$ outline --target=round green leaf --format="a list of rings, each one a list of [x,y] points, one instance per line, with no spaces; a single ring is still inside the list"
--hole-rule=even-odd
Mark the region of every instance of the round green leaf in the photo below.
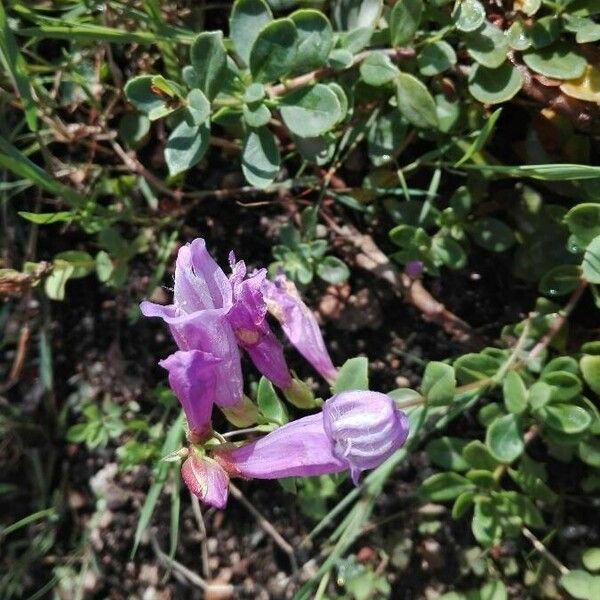
[[[578,446],[578,452],[579,456],[583,462],[593,467],[600,467],[600,439],[596,437],[592,437],[589,440],[580,442]]]
[[[481,470],[494,471],[499,466],[500,462],[493,457],[485,444],[479,440],[473,440],[464,447],[462,452],[462,456],[468,464],[470,468]]]
[[[582,266],[583,274],[584,278],[590,283],[596,284],[600,284],[600,236],[596,236],[588,246],[584,254]]]
[[[244,119],[248,126],[254,128],[258,128],[268,124],[271,118],[271,113],[267,107],[263,104],[251,106],[243,106],[243,113]]]
[[[456,381],[454,368],[448,364],[436,361],[431,361],[426,366],[422,381],[421,388],[423,396],[427,398],[428,405],[443,405],[451,403],[453,400]]]
[[[570,209],[564,217],[564,221],[567,225],[570,231],[580,242],[582,246],[587,246],[595,237],[600,236],[600,203],[581,203]]]
[[[522,0],[520,10],[524,13],[529,16],[533,16],[537,12],[541,6],[541,0]]]
[[[500,66],[506,59],[508,51],[508,40],[503,30],[486,21],[480,28],[465,35],[465,38],[467,51],[472,58],[483,66],[494,69]]]
[[[600,591],[600,577],[594,576],[587,572],[582,570],[572,570],[561,576],[559,581],[562,587],[574,598],[578,600],[596,600]]]
[[[528,31],[522,21],[516,19],[509,28],[506,33],[509,45],[512,49],[520,51],[528,49],[532,43]]]
[[[236,0],[233,5],[229,23],[230,29],[230,37],[233,43],[234,49],[242,60],[244,64],[248,65],[249,63],[251,49],[256,38],[263,27],[272,20],[272,14],[268,5],[262,0]]]
[[[318,276],[325,281],[332,284],[340,284],[347,280],[350,275],[350,272],[346,264],[338,258],[333,256],[326,256],[318,263],[316,271]]]
[[[511,228],[501,221],[497,219],[489,217],[485,217],[472,222],[469,226],[468,230],[474,242],[486,249],[493,252],[502,252],[513,246],[515,239]]]
[[[558,79],[575,79],[580,77],[584,74],[586,66],[586,59],[571,49],[570,45],[560,42],[540,50],[530,51],[523,54],[523,59],[525,63],[530,69],[547,77]]]
[[[580,394],[583,386],[581,380],[574,374],[564,371],[553,371],[542,376],[541,380],[551,386],[551,400],[564,402],[574,398]]]
[[[248,104],[255,104],[260,102],[264,99],[266,94],[264,85],[258,82],[254,82],[247,87],[244,93],[244,102]]]
[[[566,404],[547,404],[542,410],[541,415],[545,424],[549,427],[561,433],[570,434],[575,434],[585,431],[591,423],[592,418],[588,411],[581,407],[576,405]]]
[[[334,48],[331,52],[328,58],[327,65],[333,69],[338,70],[343,70],[351,66],[353,61],[353,56],[351,52],[343,48]]]
[[[399,69],[395,66],[387,55],[382,52],[374,52],[361,62],[360,67],[360,72],[362,80],[369,85],[377,87],[382,86],[392,81],[399,74]]]
[[[452,500],[456,498],[464,492],[474,490],[475,486],[467,479],[458,473],[450,472],[439,473],[429,477],[422,483],[419,489],[419,494],[426,499],[436,502],[442,502]]]
[[[150,129],[150,121],[146,115],[134,113],[127,113],[119,120],[119,137],[130,147],[136,149],[145,143]]]
[[[594,392],[600,396],[600,355],[584,355],[580,360],[580,368],[584,379],[586,383]]]
[[[281,401],[271,383],[267,378],[261,377],[258,387],[257,394],[257,403],[261,414],[269,421],[279,425],[283,425],[288,422],[289,418],[285,404]]]
[[[537,381],[530,387],[528,394],[528,401],[534,411],[541,409],[544,406],[551,400],[552,388],[546,383],[542,381]]]
[[[466,32],[470,32],[479,28],[484,22],[486,14],[485,9],[481,3],[477,0],[463,0],[458,6],[453,16],[456,27],[461,31]]]
[[[368,369],[368,360],[364,357],[356,357],[347,360],[339,369],[337,378],[332,388],[334,393],[351,390],[369,390]]]
[[[176,175],[189,169],[200,161],[208,148],[209,143],[210,131],[209,127],[207,123],[197,126],[190,125],[185,118],[171,133],[167,141],[164,153],[166,162],[171,176]]]
[[[433,440],[427,444],[425,450],[432,463],[446,470],[457,471],[468,471],[469,465],[462,456],[462,451],[468,441],[460,438],[444,436]]]
[[[267,187],[275,178],[279,172],[280,160],[280,155],[273,134],[265,127],[257,129],[253,129],[249,131],[245,139],[242,151],[242,170],[248,182],[252,185],[259,188]]]
[[[153,110],[159,109],[165,104],[164,99],[152,91],[152,85],[153,75],[142,75],[129,80],[125,86],[124,91],[129,101],[141,112],[146,114]]]
[[[294,137],[296,148],[302,158],[307,161],[321,166],[326,164],[331,161],[335,152],[336,145],[336,141],[333,135],[329,133],[321,136],[308,138]]]
[[[420,73],[425,76],[433,76],[443,72],[455,65],[457,60],[455,52],[451,45],[442,40],[427,44],[417,56],[417,62]]]
[[[435,102],[427,88],[422,82],[412,75],[405,73],[400,73],[397,77],[397,105],[400,112],[407,120],[417,127],[424,128],[437,128],[438,122]]]
[[[189,124],[198,126],[208,121],[210,114],[210,104],[203,92],[199,89],[192,89],[187,97],[187,107],[186,116],[189,117]]]
[[[289,18],[294,22],[298,35],[298,39],[295,69],[301,69],[305,72],[319,68],[325,64],[333,46],[333,34],[330,22],[322,12],[311,9],[301,9],[291,14]]]
[[[595,572],[600,571],[600,548],[596,547],[592,548],[589,548],[585,550],[582,556],[582,560],[583,564],[588,571]]]
[[[368,149],[368,154],[371,161],[375,166],[380,166],[391,160],[394,156],[396,150],[399,149],[406,137],[407,131],[407,127],[406,122],[398,117],[397,113],[393,112],[387,112],[380,115],[373,123],[367,135]]]
[[[330,130],[341,118],[341,106],[336,94],[325,84],[317,84],[311,87],[302,88],[287,95],[282,100],[280,106],[280,112],[283,121],[290,131],[300,137],[316,137]]]
[[[524,448],[524,445],[520,423],[516,415],[512,414],[508,414],[498,418],[493,421],[488,428],[486,434],[486,444],[494,458],[504,463],[510,463],[520,456]]]
[[[488,68],[478,64],[472,68],[469,78],[468,88],[472,96],[479,101],[486,104],[496,104],[506,102],[515,96],[520,90],[523,83],[522,78],[517,68],[511,62],[506,62],[499,67],[494,69]]]
[[[389,24],[392,46],[397,47],[405,45],[412,40],[419,26],[424,7],[423,0],[401,0],[394,4],[389,17]]]
[[[467,259],[466,253],[460,244],[448,235],[437,235],[432,238],[431,252],[436,264],[440,263],[452,269],[461,269],[466,265]]]
[[[535,49],[545,48],[554,42],[559,38],[561,29],[560,18],[556,15],[550,15],[536,20],[530,30],[529,36]]]
[[[509,371],[506,376],[503,383],[503,396],[505,407],[509,412],[517,415],[523,413],[527,407],[527,389],[520,375],[515,371]]]
[[[560,296],[568,294],[574,290],[579,285],[581,278],[581,271],[579,266],[575,265],[560,265],[552,269],[545,274],[540,281],[539,285],[539,289],[541,293],[551,296]]]
[[[219,31],[202,32],[194,39],[190,51],[190,58],[194,71],[197,85],[209,99],[213,99],[217,94],[222,84],[222,79],[227,67],[227,55],[223,43],[223,34]]]
[[[383,5],[382,0],[337,0],[333,5],[333,17],[338,30],[347,31],[361,27],[375,27],[380,17]]]
[[[276,80],[288,74],[292,69],[296,61],[296,47],[298,39],[298,35],[295,24],[291,19],[284,18],[272,21],[262,28],[252,46],[249,59],[250,70],[255,81],[262,82],[268,82]]]

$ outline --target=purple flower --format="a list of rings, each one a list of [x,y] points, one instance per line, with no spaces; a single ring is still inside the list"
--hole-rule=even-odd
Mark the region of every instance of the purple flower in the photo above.
[[[220,361],[211,354],[197,350],[178,351],[158,363],[168,371],[169,384],[180,402],[186,415],[191,440],[197,443],[211,434],[211,415],[213,403],[215,384],[215,374]]]
[[[235,333],[238,343],[249,355],[256,368],[275,385],[284,390],[290,387],[292,383],[290,374],[283,353],[283,349],[280,343],[272,332],[266,320],[267,307],[264,300],[262,291],[266,276],[266,269],[260,269],[246,278],[246,267],[243,261],[236,262],[233,252],[229,256],[232,270],[232,274],[230,278],[233,290],[233,305],[227,316],[229,322]]]
[[[242,399],[242,378],[240,358],[234,333],[225,317],[233,305],[233,292],[228,278],[208,253],[204,240],[197,239],[179,249],[175,272],[174,299],[173,304],[164,306],[142,301],[140,308],[143,314],[150,317],[161,317],[169,326],[178,348],[183,351],[199,350],[215,359],[212,369],[214,373],[214,383],[211,393],[205,394],[204,401],[224,407],[234,406]],[[192,381],[185,385],[190,389],[198,386]],[[195,377],[195,370],[186,370],[189,377]]]
[[[309,476],[340,472],[349,469],[353,480],[357,484],[361,471],[378,466],[405,443],[408,433],[408,417],[402,412],[397,410],[392,399],[385,394],[368,391],[347,391],[335,395],[324,403],[322,412],[296,420],[255,441],[236,448],[216,448],[213,454],[216,461],[232,476],[266,479],[294,476]]]
[[[202,457],[192,454],[184,461],[181,470],[182,478],[190,491],[206,504],[219,508],[224,508],[227,502],[228,494],[229,477],[222,467],[213,460],[207,457]]]
[[[266,275],[264,271],[258,271],[246,279],[246,268],[243,262],[236,262],[231,254],[232,275],[228,278],[209,254],[203,239],[197,239],[179,249],[176,263],[173,304],[165,306],[143,301],[139,308],[145,316],[162,318],[168,325],[180,352],[160,362],[169,372],[169,381],[185,411],[191,434],[202,437],[209,429],[213,403],[226,410],[239,406],[242,401],[243,387],[240,357],[238,345],[247,351],[257,368],[276,385],[286,390],[292,383],[281,346],[266,323],[266,309],[261,290]],[[200,353],[182,356],[194,350]]]
[[[331,383],[337,378],[337,370],[334,366],[328,353],[318,324],[312,312],[301,299],[294,284],[281,274],[276,277],[274,282],[265,280],[263,288],[265,300],[269,310],[279,321],[286,335],[299,352],[315,369],[326,380]]]

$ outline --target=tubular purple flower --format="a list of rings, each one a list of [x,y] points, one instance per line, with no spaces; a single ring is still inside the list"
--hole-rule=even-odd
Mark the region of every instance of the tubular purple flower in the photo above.
[[[284,275],[280,274],[276,277],[274,282],[264,280],[263,291],[265,301],[269,310],[280,323],[287,337],[300,353],[315,369],[326,380],[331,383],[337,378],[337,371],[332,362],[327,350],[318,324],[315,317],[311,311],[301,299],[293,282],[289,281]]]
[[[180,248],[176,262],[174,296],[173,304],[164,306],[148,302],[141,302],[140,309],[145,316],[162,318],[168,325],[179,349],[184,351],[199,350],[219,360],[214,366],[214,384],[212,388],[212,398],[205,396],[204,401],[217,404],[222,407],[231,407],[238,404],[242,397],[242,378],[240,358],[235,336],[227,320],[226,316],[233,304],[232,286],[227,277],[208,253],[204,240],[198,238],[189,244]]]
[[[392,399],[384,394],[368,391],[347,391],[335,395],[324,403],[323,412],[296,420],[257,440],[237,448],[216,448],[213,453],[215,459],[229,475],[262,479],[270,479],[292,476],[308,476],[334,473],[349,469],[353,480],[357,484],[361,471],[378,466],[404,444],[408,435],[408,417],[402,412],[397,410]]]
[[[266,320],[267,307],[263,298],[262,290],[266,275],[266,269],[257,270],[246,279],[246,267],[243,261],[236,262],[233,253],[230,253],[230,260],[232,271],[230,278],[233,290],[233,305],[226,316],[234,332],[240,346],[247,352],[256,368],[275,385],[284,390],[290,387],[292,383],[290,373],[284,357],[282,346],[271,330]]]
[[[202,457],[192,454],[186,459],[182,465],[181,472],[184,482],[190,491],[206,504],[219,508],[224,508],[227,502],[228,494],[229,477],[225,471],[213,460],[207,457]]]
[[[220,361],[212,355],[198,350],[178,351],[158,363],[168,371],[169,384],[181,404],[186,416],[191,440],[198,442],[210,435],[211,429],[211,415],[213,403],[215,384],[215,370]]]

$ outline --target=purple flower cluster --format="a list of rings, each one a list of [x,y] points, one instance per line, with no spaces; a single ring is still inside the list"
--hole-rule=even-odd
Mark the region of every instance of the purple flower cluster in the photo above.
[[[385,394],[366,391],[350,391],[337,394],[325,402],[321,412],[298,419],[259,439],[238,447],[224,444],[211,448],[210,456],[196,445],[212,437],[211,416],[214,403],[230,414],[243,411],[245,406],[239,347],[244,350],[261,373],[291,398],[297,391],[285,360],[282,347],[265,319],[270,311],[279,322],[286,335],[303,357],[331,384],[338,373],[330,358],[314,315],[302,301],[294,285],[281,274],[272,282],[268,280],[264,269],[248,274],[244,262],[230,255],[231,275],[227,276],[208,253],[204,240],[197,239],[179,250],[176,265],[173,303],[166,306],[143,302],[140,309],[145,316],[162,318],[168,325],[179,350],[158,363],[167,370],[170,385],[182,406],[188,422],[188,438],[193,448],[182,466],[182,476],[189,489],[207,504],[219,507],[226,505],[229,476],[268,479],[291,476],[310,476],[349,470],[356,484],[362,470],[374,468],[405,443],[408,432],[407,418]]]

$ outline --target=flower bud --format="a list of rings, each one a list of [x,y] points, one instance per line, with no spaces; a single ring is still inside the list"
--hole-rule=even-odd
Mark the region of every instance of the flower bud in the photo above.
[[[217,462],[208,457],[191,454],[184,462],[181,469],[182,477],[188,489],[204,503],[217,508],[224,508],[227,502],[228,494],[229,477]]]

